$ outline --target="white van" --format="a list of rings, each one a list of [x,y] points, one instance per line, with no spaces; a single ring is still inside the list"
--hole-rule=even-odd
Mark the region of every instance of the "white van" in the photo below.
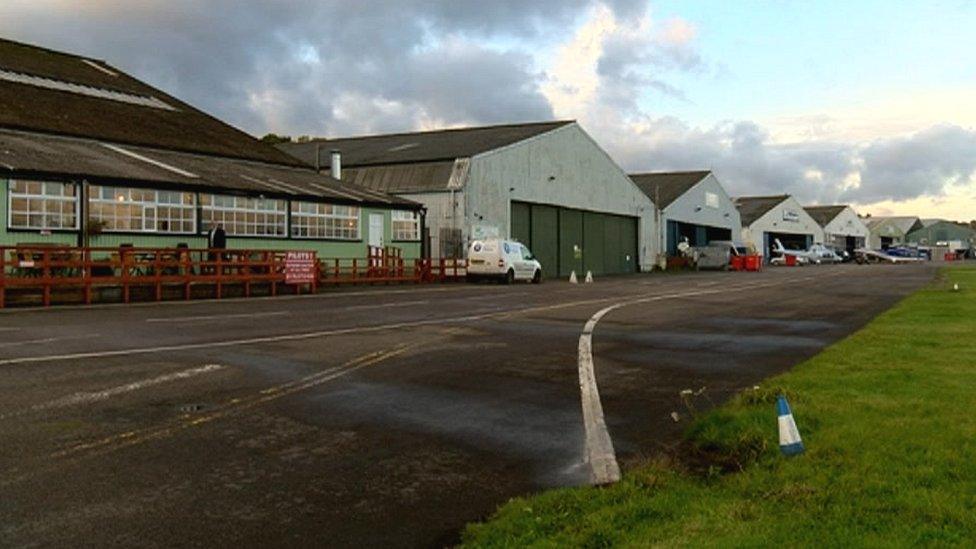
[[[527,247],[515,241],[505,240],[485,240],[472,242],[468,251],[467,279],[471,281],[489,278],[498,279],[510,284],[517,280],[531,281],[536,284],[542,282],[542,266],[533,256]]]

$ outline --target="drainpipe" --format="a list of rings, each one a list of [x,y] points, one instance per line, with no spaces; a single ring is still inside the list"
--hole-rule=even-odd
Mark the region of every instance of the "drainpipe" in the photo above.
[[[427,208],[423,207],[420,211],[420,227],[421,249],[421,259],[430,259],[429,235],[427,233],[427,226],[426,222],[427,212]]]
[[[78,204],[79,230],[77,241],[79,247],[87,247],[89,243],[88,233],[89,219],[88,197],[89,193],[89,185],[87,181],[83,179],[80,183],[79,188]]]

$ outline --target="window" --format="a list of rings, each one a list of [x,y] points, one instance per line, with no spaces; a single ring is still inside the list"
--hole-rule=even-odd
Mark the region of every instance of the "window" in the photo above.
[[[77,211],[77,187],[72,184],[53,182],[11,180],[9,184],[8,199],[8,228],[45,230],[58,229],[77,229],[78,218]]]
[[[291,233],[293,237],[306,238],[319,238],[349,240],[360,240],[360,208],[353,206],[344,206],[320,203],[300,202],[291,202]]]
[[[195,212],[195,199],[193,193],[92,185],[89,190],[90,218],[104,222],[104,231],[114,232],[192,233],[196,231]]]
[[[286,236],[286,201],[280,200],[220,195],[201,195],[200,200],[202,208],[202,230],[207,230],[217,224],[222,224],[227,234],[241,236],[265,236],[282,237]]]
[[[393,240],[412,241],[420,240],[420,220],[418,212],[394,210],[392,213],[392,220]]]

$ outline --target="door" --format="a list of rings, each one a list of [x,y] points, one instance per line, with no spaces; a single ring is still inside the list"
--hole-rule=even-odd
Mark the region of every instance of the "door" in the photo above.
[[[369,229],[368,242],[369,246],[382,248],[385,244],[384,235],[385,230],[384,215],[371,213],[369,216]]]
[[[568,276],[575,271],[577,275],[586,274],[582,272],[583,266],[583,212],[579,210],[559,209],[559,255],[558,259],[559,267],[558,272],[559,276]]]

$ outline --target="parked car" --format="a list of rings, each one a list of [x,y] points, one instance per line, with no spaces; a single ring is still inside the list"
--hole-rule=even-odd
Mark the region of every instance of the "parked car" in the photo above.
[[[495,279],[510,284],[519,280],[541,283],[543,274],[542,265],[531,253],[527,247],[516,241],[495,239],[471,242],[468,252],[467,280],[474,281],[485,279]]]

